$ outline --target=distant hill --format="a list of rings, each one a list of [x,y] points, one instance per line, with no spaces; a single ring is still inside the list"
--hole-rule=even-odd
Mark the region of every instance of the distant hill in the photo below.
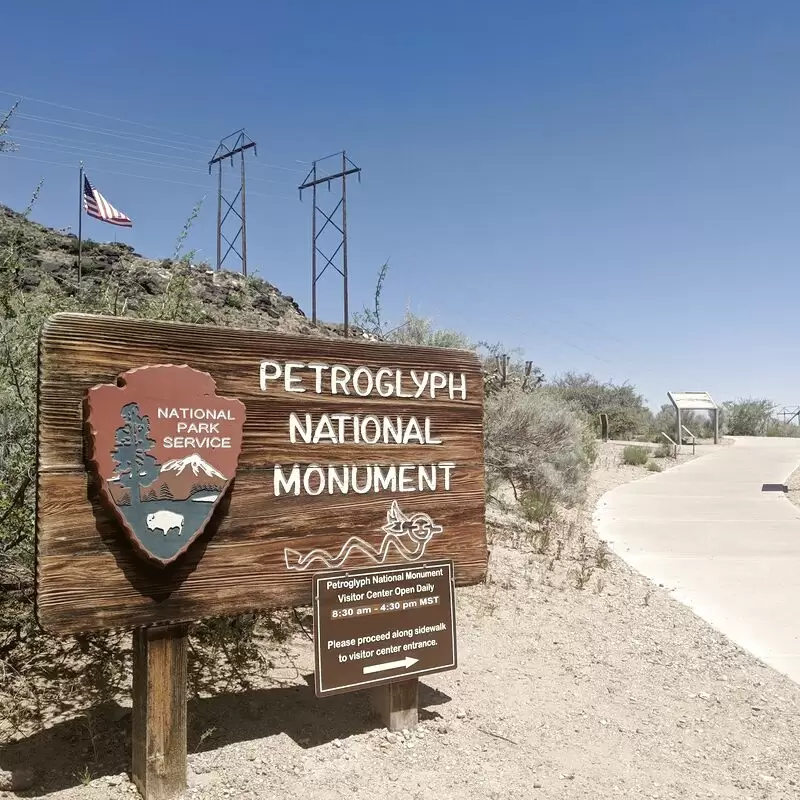
[[[283,332],[328,337],[341,336],[341,326],[322,324],[315,329],[294,300],[263,279],[226,271],[217,271],[204,264],[191,264],[181,260],[145,258],[124,243],[101,243],[83,240],[81,296],[86,298],[87,310],[131,316],[160,316],[205,324],[221,324],[245,327],[278,329]],[[13,289],[34,294],[51,279],[69,295],[77,295],[77,265],[78,241],[76,236],[43,226],[0,203],[0,256],[13,250],[15,255],[4,280],[13,282]],[[153,304],[169,301],[180,287],[180,295],[175,302],[181,306],[162,315],[153,313]],[[7,273],[9,264],[0,264]]]

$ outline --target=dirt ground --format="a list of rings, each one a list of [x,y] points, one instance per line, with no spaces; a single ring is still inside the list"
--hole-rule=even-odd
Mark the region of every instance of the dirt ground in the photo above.
[[[602,445],[585,508],[567,513],[547,537],[496,509],[490,512],[492,553],[487,584],[458,591],[459,670],[425,678],[421,688],[422,721],[416,733],[388,734],[370,714],[367,698],[359,693],[318,700],[309,685],[313,661],[311,643],[300,635],[278,653],[261,689],[189,702],[189,798],[282,798],[371,800],[376,797],[422,799],[635,798],[800,798],[800,688],[743,651],[605,550],[591,531],[591,513],[600,495],[616,485],[650,475],[645,468],[620,465],[621,445]],[[137,795],[128,779],[130,714],[116,705],[85,718],[70,719],[0,750],[0,766],[16,779],[20,793],[0,792],[0,797],[46,797],[51,800],[108,799]]]

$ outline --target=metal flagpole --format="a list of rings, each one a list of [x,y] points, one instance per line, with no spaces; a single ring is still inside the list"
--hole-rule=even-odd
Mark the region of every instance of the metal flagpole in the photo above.
[[[82,271],[81,258],[82,260],[82,220],[83,210],[82,208],[83,202],[84,172],[83,161],[80,162],[79,193],[79,216],[78,235],[79,241],[78,264],[78,288],[80,289],[81,285]]]
[[[342,230],[342,267],[344,298],[343,310],[344,322],[344,337],[348,337],[349,331],[348,264],[347,220],[346,213],[346,190],[347,162],[345,150],[342,150],[342,194],[341,198]]]

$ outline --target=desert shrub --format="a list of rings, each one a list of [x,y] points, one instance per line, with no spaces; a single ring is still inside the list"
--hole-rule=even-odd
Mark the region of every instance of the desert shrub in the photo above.
[[[629,384],[602,383],[590,374],[565,373],[554,380],[547,390],[563,400],[580,408],[591,420],[595,430],[599,435],[599,413],[607,413],[609,422],[609,436],[613,439],[630,439],[649,430],[652,415],[645,405],[643,397]]]
[[[800,437],[800,425],[791,423],[786,423],[781,421],[773,420],[768,423],[765,433],[766,436],[773,437],[788,437],[795,438]]]
[[[772,414],[773,404],[770,400],[762,398],[746,398],[724,403],[725,415],[725,430],[729,435],[738,436],[764,436],[772,420]]]
[[[672,457],[674,448],[668,442],[662,441],[656,449],[653,454],[654,458],[660,459]]]
[[[126,688],[129,675],[129,637],[113,632],[57,639],[40,630],[34,619],[34,548],[35,426],[38,333],[48,316],[63,310],[117,315],[132,314],[133,299],[137,301],[136,315],[194,321],[201,310],[220,324],[236,324],[238,310],[204,306],[197,294],[196,273],[185,263],[174,263],[172,276],[156,297],[145,293],[126,262],[96,282],[85,282],[80,293],[73,282],[57,280],[41,272],[37,290],[24,292],[21,277],[36,270],[36,238],[53,235],[21,217],[0,213],[0,674],[4,675],[0,698],[0,733],[28,729],[42,720],[34,717],[43,708],[63,712],[114,697]],[[224,618],[191,626],[190,685],[210,691],[216,686],[246,686],[261,663],[255,658],[258,638],[274,639],[290,621],[285,613]]]
[[[646,464],[649,458],[649,449],[645,447],[634,445],[629,445],[624,448],[622,458],[624,464],[634,466],[641,466]]]
[[[523,516],[527,521],[540,525],[553,517],[556,513],[556,505],[552,496],[535,489],[530,489],[521,493],[519,500],[520,507]]]
[[[574,410],[556,398],[542,392],[525,392],[507,387],[489,396],[485,405],[485,458],[487,470],[511,483],[516,497],[532,490],[537,498],[546,498],[554,503],[575,504],[584,496],[590,462],[584,444],[586,434],[584,421]]]
[[[526,360],[522,357],[524,351],[519,348],[509,349],[498,343],[492,344],[485,342],[479,342],[478,347],[483,357],[484,383],[484,390],[486,396],[505,388],[512,388],[524,391],[533,391],[537,389],[544,383],[545,377],[540,367],[536,366],[531,360]]]
[[[361,328],[369,335],[381,340],[400,344],[474,350],[476,346],[469,338],[457,331],[436,328],[431,320],[417,315],[407,308],[402,322],[393,325],[383,318],[382,299],[384,284],[388,274],[389,266],[388,262],[382,265],[379,271],[374,292],[373,303],[353,315],[353,321],[356,326]]]
[[[473,350],[477,347],[465,335],[453,330],[436,328],[431,320],[418,316],[407,309],[402,322],[393,330],[389,331],[384,338],[387,341],[399,344]]]
[[[646,465],[647,470],[651,472],[662,472],[663,470],[661,465],[654,461],[649,461]]]

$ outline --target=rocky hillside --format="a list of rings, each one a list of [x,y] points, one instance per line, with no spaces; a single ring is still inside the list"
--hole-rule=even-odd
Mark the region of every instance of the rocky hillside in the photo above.
[[[156,260],[144,258],[124,243],[102,243],[84,240],[82,259],[83,278],[80,294],[88,311],[136,316],[160,317],[201,323],[277,329],[289,333],[328,336],[341,336],[340,326],[322,325],[315,329],[293,298],[285,295],[267,281],[226,271],[216,271],[207,265],[168,259]],[[0,204],[0,267],[3,271],[6,290],[35,293],[55,284],[68,296],[78,298],[77,269],[78,240],[76,236],[47,228]]]

